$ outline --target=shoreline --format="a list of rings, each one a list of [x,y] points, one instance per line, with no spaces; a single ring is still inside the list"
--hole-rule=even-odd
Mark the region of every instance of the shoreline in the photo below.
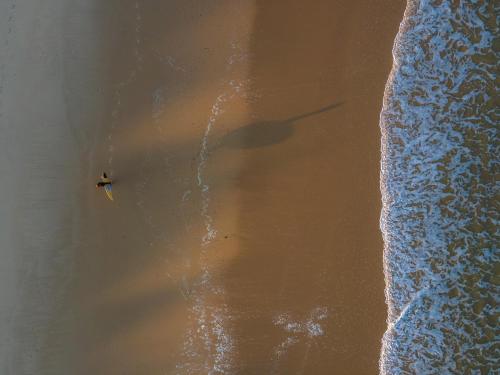
[[[495,246],[494,174],[497,168],[495,136],[497,120],[492,111],[496,102],[489,89],[494,86],[496,54],[494,46],[498,28],[495,22],[495,10],[486,4],[455,7],[447,2],[438,5],[409,1],[394,46],[394,63],[386,88],[380,120],[382,143],[381,187],[383,199],[381,226],[384,238],[384,258],[386,281],[386,299],[388,307],[388,326],[383,338],[380,365],[381,374],[405,371],[428,373],[440,368],[442,372],[458,373],[471,372],[491,373],[496,367],[495,342],[495,285],[491,277],[495,274],[494,265],[498,258],[493,250]],[[474,31],[464,26],[474,24]]]

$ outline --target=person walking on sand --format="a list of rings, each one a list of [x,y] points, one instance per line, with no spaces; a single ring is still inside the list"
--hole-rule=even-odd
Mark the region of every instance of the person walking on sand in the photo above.
[[[111,179],[108,178],[106,173],[104,171],[100,177],[100,181],[96,183],[96,188],[101,187],[103,187],[107,185],[112,185],[112,183]]]

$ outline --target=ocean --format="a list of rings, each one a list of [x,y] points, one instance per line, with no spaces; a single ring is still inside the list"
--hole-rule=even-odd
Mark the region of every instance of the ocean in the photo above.
[[[380,367],[382,374],[499,374],[500,368],[499,311],[498,307],[500,274],[498,243],[499,195],[498,187],[500,144],[498,140],[499,109],[498,82],[498,67],[500,43],[499,24],[500,2],[484,0],[409,0],[393,49],[394,65],[386,87],[381,115],[382,147],[381,178],[382,201],[381,227],[385,243],[384,258],[388,312],[388,327],[383,339]]]

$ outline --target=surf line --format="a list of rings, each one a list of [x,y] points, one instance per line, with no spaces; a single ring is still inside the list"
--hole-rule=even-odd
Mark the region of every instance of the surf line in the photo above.
[[[323,323],[328,317],[328,308],[325,306],[315,307],[309,314],[309,317],[305,320],[292,319],[293,317],[291,313],[283,313],[276,316],[273,320],[274,325],[283,329],[287,334],[286,339],[277,346],[274,351],[273,362],[271,374],[277,374],[281,358],[287,353],[290,347],[302,341],[306,343],[306,350],[300,367],[297,373],[301,374],[303,373],[312,344],[316,344],[316,338],[325,335],[325,330]]]
[[[200,214],[203,221],[204,231],[201,240],[201,251],[200,256],[201,278],[198,290],[192,294],[194,305],[189,309],[193,326],[188,331],[184,348],[184,354],[191,358],[193,354],[201,349],[205,353],[198,353],[199,357],[205,358],[202,365],[208,374],[230,373],[233,366],[233,359],[231,355],[234,348],[234,343],[226,323],[230,318],[228,307],[224,301],[224,287],[213,284],[208,260],[207,247],[218,235],[214,225],[214,220],[210,213],[210,186],[207,180],[206,168],[210,154],[209,147],[209,139],[216,121],[223,112],[224,104],[238,94],[241,89],[240,85],[236,85],[231,81],[227,90],[217,96],[212,106],[206,127],[201,140],[196,173],[196,179],[201,197],[201,203]],[[202,348],[194,349],[193,344],[198,340],[202,343]],[[209,298],[220,301],[214,305],[208,302]]]
[[[210,198],[209,194],[210,190],[210,186],[204,177],[207,161],[209,156],[208,145],[209,136],[213,126],[217,118],[222,112],[222,106],[227,101],[228,95],[225,92],[217,97],[212,107],[211,112],[201,143],[199,155],[199,161],[197,169],[197,182],[201,195],[201,215],[204,221],[206,233],[202,236],[201,245],[204,247],[217,237],[217,232],[213,224],[213,219],[209,212],[209,206]]]

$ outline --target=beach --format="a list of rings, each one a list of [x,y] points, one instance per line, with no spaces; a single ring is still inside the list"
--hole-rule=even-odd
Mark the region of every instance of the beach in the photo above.
[[[381,201],[379,185],[380,141],[379,119],[385,85],[392,63],[391,49],[404,9],[404,1],[318,1],[308,5],[301,1],[105,1],[48,1],[43,3],[10,1],[1,3],[1,132],[2,218],[0,242],[2,254],[2,374],[378,374],[382,335],[386,329],[387,309],[384,298],[383,247],[379,224]],[[103,170],[113,179],[113,203],[94,184]]]

